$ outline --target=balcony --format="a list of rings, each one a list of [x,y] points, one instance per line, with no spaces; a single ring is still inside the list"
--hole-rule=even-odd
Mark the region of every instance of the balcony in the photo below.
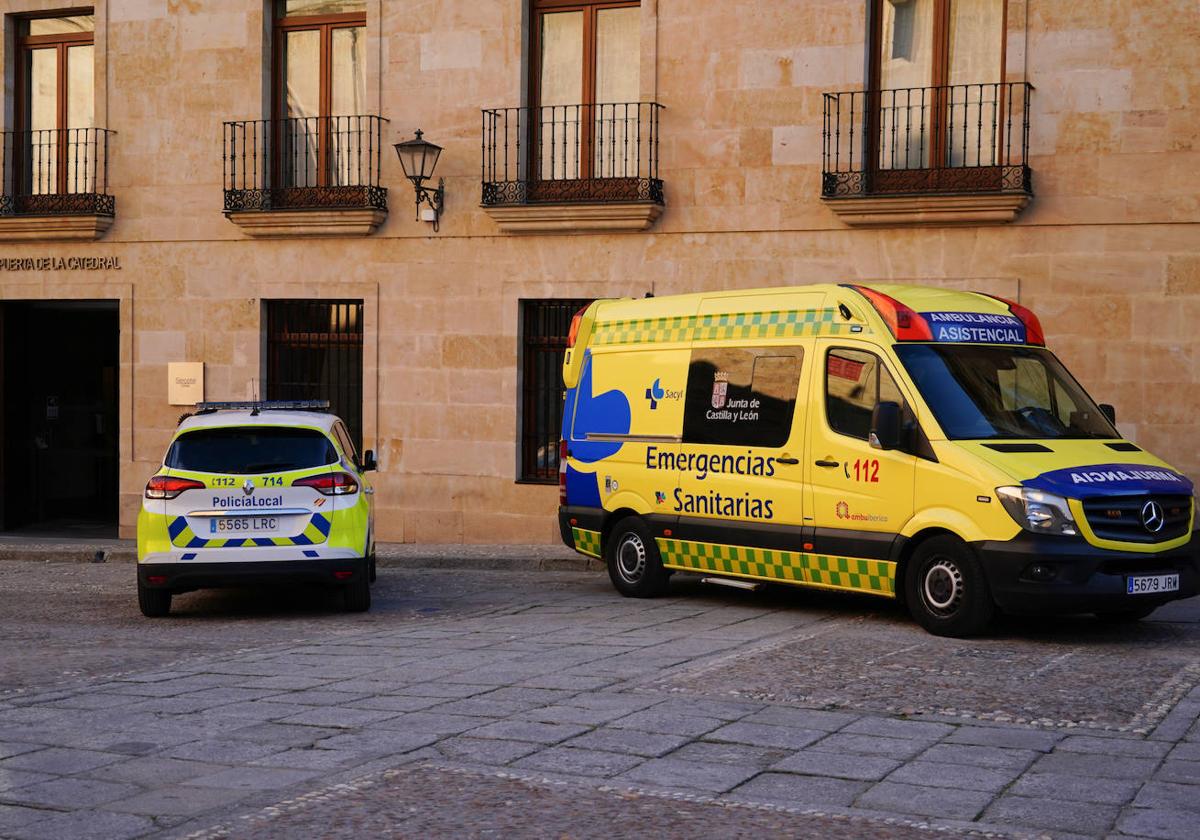
[[[1028,163],[1028,152],[1031,84],[1020,82],[824,93],[822,199],[849,225],[996,223],[1011,221],[1032,199],[1032,175]]]
[[[663,183],[659,176],[660,104],[636,102],[489,109],[482,111],[482,205],[503,231],[516,233],[643,230],[649,228],[664,209]]]
[[[369,235],[380,226],[387,216],[387,190],[381,186],[382,136],[383,117],[369,115],[230,121],[224,124],[223,154],[224,214],[252,237]]]
[[[0,241],[85,241],[98,239],[111,227],[115,214],[115,199],[108,191],[108,160],[111,131],[99,128],[74,128],[0,133]]]

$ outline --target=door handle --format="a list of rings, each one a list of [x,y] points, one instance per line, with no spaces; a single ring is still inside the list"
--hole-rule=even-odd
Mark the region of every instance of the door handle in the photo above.
[[[791,465],[795,465],[799,463],[799,459],[792,457],[786,457],[779,457],[775,458],[775,462],[780,464]]]
[[[823,459],[815,461],[815,465],[826,468],[834,468],[840,465],[840,461]]]

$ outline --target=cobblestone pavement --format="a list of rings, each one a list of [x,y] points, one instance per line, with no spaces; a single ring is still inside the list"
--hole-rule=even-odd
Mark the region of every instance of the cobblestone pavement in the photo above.
[[[317,592],[198,593],[180,598],[171,619],[149,622],[136,614],[131,567],[11,563],[0,569],[0,836],[16,838],[432,837],[791,836],[799,837],[1078,836],[1195,837],[1200,820],[1200,601],[1172,604],[1141,625],[1107,626],[1086,618],[1004,622],[991,638],[959,641],[930,638],[890,603],[782,589],[750,593],[707,587],[679,575],[669,597],[648,602],[619,598],[600,574],[382,569],[371,614],[340,615],[336,601]]]

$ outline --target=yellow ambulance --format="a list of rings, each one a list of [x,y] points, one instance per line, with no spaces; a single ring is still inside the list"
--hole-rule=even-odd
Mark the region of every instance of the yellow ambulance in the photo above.
[[[1192,481],[1120,434],[1110,405],[1097,405],[1047,348],[1037,316],[1017,303],[979,293],[883,284],[824,285],[595,302],[575,316],[563,367],[565,398],[560,468],[560,529],[563,540],[580,553],[605,559],[614,587],[628,597],[662,594],[673,571],[699,572],[714,582],[748,586],[764,580],[900,599],[920,624],[936,635],[964,636],[982,632],[996,612],[1090,612],[1110,620],[1140,619],[1167,601],[1195,595],[1200,587]]]

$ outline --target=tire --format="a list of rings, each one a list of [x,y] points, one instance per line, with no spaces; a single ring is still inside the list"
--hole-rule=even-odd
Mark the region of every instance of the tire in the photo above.
[[[139,580],[138,585],[138,600],[140,609],[143,616],[151,618],[164,617],[168,615],[171,608],[172,594],[169,590],[148,588],[142,585]]]
[[[1139,621],[1147,617],[1157,609],[1160,604],[1154,604],[1127,610],[1100,612],[1094,614],[1097,620],[1105,624],[1125,624]]]
[[[905,577],[905,591],[907,604],[914,619],[929,632],[935,635],[951,637],[966,637],[981,634],[991,622],[996,609],[980,564],[972,549],[956,537],[945,535],[931,538],[918,546],[909,561]]]
[[[617,591],[627,597],[651,598],[663,594],[667,589],[668,575],[662,564],[661,557],[655,541],[646,525],[638,517],[627,517],[616,524],[606,540],[605,557],[610,578]]]
[[[369,559],[369,568],[368,579],[371,584],[375,583],[377,576],[377,569],[376,558],[374,554],[372,554]]]
[[[364,574],[357,579],[346,585],[343,590],[344,596],[344,609],[348,612],[365,612],[369,610],[371,605],[371,596],[369,574]]]

